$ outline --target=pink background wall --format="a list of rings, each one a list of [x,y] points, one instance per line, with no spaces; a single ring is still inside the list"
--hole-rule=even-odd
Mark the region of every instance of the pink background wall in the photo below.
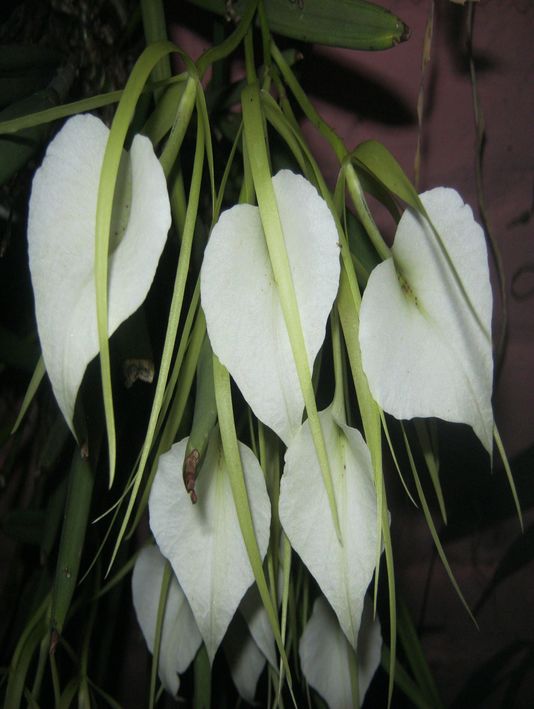
[[[509,337],[505,365],[495,393],[496,417],[510,456],[514,455],[534,442],[534,299],[518,300],[512,297],[511,282],[518,270],[530,264],[531,271],[516,277],[515,288],[523,293],[534,288],[534,256],[533,219],[519,224],[518,219],[532,208],[534,196],[534,55],[532,35],[534,28],[534,4],[529,0],[482,0],[476,7],[474,30],[474,51],[480,98],[486,129],[483,175],[488,217],[502,254],[509,300]],[[411,177],[417,138],[416,109],[420,80],[423,39],[429,4],[426,0],[389,0],[386,5],[411,27],[411,40],[390,51],[379,53],[362,53],[330,48],[315,48],[315,54],[343,67],[337,82],[335,69],[330,76],[327,97],[341,96],[337,105],[324,98],[324,93],[311,74],[308,87],[322,113],[334,126],[350,148],[369,138],[380,139],[393,153]],[[432,55],[426,78],[426,107],[423,125],[423,153],[420,191],[439,185],[454,186],[477,213],[475,170],[475,130],[471,84],[465,50],[465,8],[440,0],[436,4]],[[322,143],[310,127],[307,134],[317,152],[321,152],[325,172],[333,180],[338,172],[334,157],[323,149]],[[498,333],[500,322],[497,300],[493,332]],[[390,101],[399,119],[385,117]]]
[[[534,3],[530,0],[480,0],[475,12],[474,49],[481,105],[486,129],[483,175],[488,219],[502,254],[509,308],[509,333],[503,369],[495,389],[496,420],[510,458],[518,456],[534,445],[534,248],[532,211],[534,195],[534,93],[532,83],[534,72]],[[395,502],[392,532],[395,539],[398,583],[419,626],[423,644],[446,704],[450,703],[475,668],[517,640],[534,640],[534,612],[532,608],[533,563],[501,584],[480,613],[478,631],[462,607],[434,551],[424,518],[397,493],[395,480],[391,480],[392,496]],[[318,47],[306,50],[301,69],[304,86],[324,117],[332,124],[350,149],[370,137],[384,142],[411,177],[417,138],[416,108],[421,74],[421,53],[430,0],[381,0],[411,27],[411,40],[384,53],[365,53]],[[427,69],[420,191],[439,185],[454,186],[478,215],[475,176],[475,129],[472,94],[466,51],[466,9],[445,0],[436,0],[431,63]],[[458,497],[465,495],[465,506],[473,505],[471,525],[463,535],[457,532],[446,546],[446,552],[469,605],[474,606],[493,574],[506,549],[518,536],[519,528],[497,458],[495,474],[490,477],[488,462],[476,452],[471,456],[471,438],[453,433],[446,446],[444,471],[467,483],[454,489]],[[334,157],[310,126],[304,129],[328,179],[333,185],[338,168]],[[478,499],[506,497],[507,512],[500,522],[477,517]],[[175,40],[195,56],[208,46],[208,38],[192,35],[176,25],[173,29]],[[534,692],[534,677],[531,671],[519,692],[517,707],[528,706]],[[501,323],[499,298],[495,289],[494,336],[498,336]],[[485,707],[502,706],[503,689],[486,701]],[[531,490],[532,464],[527,464],[525,489]],[[428,585],[429,603],[424,607],[424,591]],[[516,290],[524,297],[513,297],[513,278]],[[526,506],[533,503],[529,493]]]

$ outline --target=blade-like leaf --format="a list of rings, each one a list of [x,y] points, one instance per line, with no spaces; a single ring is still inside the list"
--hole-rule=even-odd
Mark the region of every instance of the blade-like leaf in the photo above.
[[[257,417],[272,428],[287,445],[300,427],[304,405],[304,400],[296,369],[258,208],[242,204],[224,212],[214,228],[205,253],[201,276],[201,298],[206,318],[209,337],[214,351],[235,380]],[[310,182],[284,169],[273,178],[273,182],[295,289],[310,369],[325,336],[326,321],[338,288],[340,266],[335,223],[327,207]]]
[[[175,696],[179,687],[179,675],[187,669],[197,652],[202,640],[188,602],[174,575],[170,582],[163,621],[163,627],[160,646],[159,675],[165,689]],[[133,602],[139,624],[150,652],[154,651],[154,645],[160,590],[166,559],[154,545],[143,549],[137,558],[132,577],[132,588]]]
[[[491,323],[492,301],[486,248],[482,229],[474,220],[471,210],[453,189],[437,188],[421,195],[421,201],[438,232],[464,289],[463,293],[441,250],[427,221],[409,208],[399,222],[392,252],[393,257],[374,268],[363,296],[360,318],[360,338],[363,365],[374,398],[384,410],[400,419],[434,416],[445,420],[470,424],[490,455],[492,450],[493,418],[491,403],[492,379]],[[465,293],[474,311],[467,306]]]
[[[330,709],[344,709],[354,706],[350,667],[354,652],[341,629],[334,612],[324,598],[320,596],[315,601],[312,614],[300,639],[299,646],[299,653],[302,670],[307,681],[327,702]],[[357,652],[358,678],[358,689],[360,704],[362,703],[370,683],[380,663],[382,641],[380,625],[378,618],[373,619],[372,603],[366,598],[363,608]]]
[[[204,641],[211,661],[244,594],[254,578],[241,533],[218,433],[216,430],[210,438],[204,463],[196,485],[198,504],[192,504],[182,480],[182,471],[187,439],[183,440],[160,458],[158,471],[153,484],[149,504],[151,528],[162,553],[168,558],[187,597]],[[246,446],[239,445],[256,536],[262,558],[266,552],[269,538],[270,506],[263,475],[258,461]]]
[[[98,351],[95,302],[94,251],[96,205],[101,166],[109,131],[98,118],[82,114],[69,120],[48,147],[44,162],[34,177],[29,210],[28,235],[30,266],[35,299],[37,321],[44,361],[59,406],[72,431],[76,396],[86,368]],[[141,136],[135,136],[129,156],[123,153],[119,197],[114,209],[109,275],[109,334],[113,333],[121,323],[141,305],[151,285],[171,221],[165,178],[149,141]]]
[[[300,556],[316,580],[338,616],[339,622],[352,647],[356,650],[359,625],[365,592],[371,580],[376,560],[377,527],[376,520],[376,495],[369,451],[358,431],[334,420],[331,408],[319,413],[328,452],[343,541],[343,547],[338,540],[331,516],[318,462],[309,427],[306,421],[286,452],[284,473],[281,482],[279,512],[282,526],[294,549]]]

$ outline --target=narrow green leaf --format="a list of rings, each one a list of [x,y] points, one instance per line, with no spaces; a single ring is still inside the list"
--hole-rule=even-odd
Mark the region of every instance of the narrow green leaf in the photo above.
[[[21,705],[22,696],[27,682],[27,675],[31,661],[39,644],[44,636],[48,634],[47,614],[50,604],[50,598],[48,594],[37,610],[29,620],[17,643],[10,665],[4,706],[15,709]]]
[[[405,429],[401,422],[403,437],[412,472],[418,495],[425,518],[439,556],[448,575],[452,585],[465,609],[475,625],[478,629],[478,624],[469,607],[469,606],[462,593],[450,566],[433,521],[431,513],[422,488],[410,445]]]
[[[212,705],[211,697],[212,695],[212,679],[211,668],[206,648],[202,645],[194,661],[194,688],[193,709],[211,709]]]
[[[509,485],[513,497],[522,533],[524,530],[524,526],[522,513],[518,495],[511,469],[506,453],[501,437],[496,426],[494,426],[493,436],[505,470]]]
[[[135,517],[128,535],[128,539],[137,528],[146,508],[153,480],[156,474],[160,455],[168,451],[175,439],[180,426],[192,386],[200,355],[201,348],[206,331],[204,317],[200,309],[189,341],[185,336],[181,340],[170,380],[169,389],[173,394],[174,398],[169,395],[168,417],[162,425],[161,434],[154,455],[154,460],[151,467],[142,496],[139,502]],[[160,424],[165,417],[161,416]],[[162,407],[162,413],[167,410]]]
[[[147,47],[136,63],[130,75],[114,117],[102,165],[96,213],[95,262],[96,302],[102,385],[109,452],[109,483],[113,483],[116,459],[116,450],[115,429],[108,336],[108,256],[114,192],[124,143],[128,129],[132,120],[137,102],[151,71],[161,58],[177,50],[171,42],[160,42]]]
[[[41,355],[32,376],[24,397],[19,413],[10,434],[14,434],[18,429],[22,420],[24,417],[34,397],[46,371],[42,355]]]
[[[211,432],[217,421],[217,413],[213,380],[213,367],[212,363],[213,353],[207,335],[203,343],[197,370],[196,385],[196,393],[192,426],[186,448],[183,474],[185,486],[192,500],[196,500],[195,484],[198,473],[202,465],[203,459]]]
[[[427,700],[420,689],[416,684],[397,659],[394,665],[394,673],[395,683],[412,703],[417,709],[434,709],[433,705],[428,704]],[[391,672],[392,663],[391,660],[391,654],[388,647],[384,645],[382,649],[382,666],[386,671]]]
[[[260,95],[258,85],[252,85],[243,90],[242,103],[245,137],[255,190],[274,275],[279,291],[281,305],[309,421],[311,430],[319,461],[336,532],[341,541],[341,534],[328,458],[317,410],[297,300],[290,268],[267,155]]]
[[[162,0],[141,0],[140,4],[146,44],[148,45],[156,42],[168,40],[165,12]],[[154,82],[165,80],[171,76],[171,64],[169,55],[166,55],[153,67],[151,75]],[[156,100],[160,93],[156,91],[155,94]]]
[[[222,443],[231,483],[236,509],[241,530],[260,596],[268,615],[270,623],[286,673],[289,687],[292,693],[292,677],[281,634],[276,609],[273,605],[263,570],[262,561],[254,531],[248,498],[244,480],[242,467],[235,429],[229,374],[214,355],[213,361],[215,390]]]
[[[197,63],[197,68],[201,78],[212,64],[220,61],[233,53],[242,41],[249,29],[252,20],[256,11],[258,0],[248,0],[244,11],[240,13],[240,20],[236,28],[224,41],[208,50],[202,55]]]
[[[438,709],[443,706],[432,674],[423,652],[416,630],[407,607],[402,598],[399,603],[399,611],[398,624],[399,638],[402,643],[404,652],[411,669],[413,675],[418,685],[425,696],[429,705]]]
[[[415,419],[415,427],[419,442],[430,477],[435,491],[439,506],[441,515],[444,523],[447,524],[447,513],[441,483],[439,477],[439,458],[437,450],[434,446],[428,431],[428,422],[424,419]]]
[[[52,639],[52,646],[57,640],[57,636],[61,635],[74,593],[78,579],[78,574],[90,508],[94,483],[94,475],[89,462],[81,457],[80,452],[76,447],[74,452],[69,475],[69,485],[65,513],[56,568],[56,572],[52,597],[52,608],[51,625],[56,637]]]
[[[198,124],[193,171],[180,253],[174,285],[158,378],[149,421],[139,464],[135,474],[135,478],[127,509],[123,518],[110,564],[112,564],[127,527],[137,496],[142,481],[145,468],[152,445],[165,393],[183,302],[190,261],[195,225],[197,217],[202,181],[205,142],[204,137],[203,125],[200,120]]]

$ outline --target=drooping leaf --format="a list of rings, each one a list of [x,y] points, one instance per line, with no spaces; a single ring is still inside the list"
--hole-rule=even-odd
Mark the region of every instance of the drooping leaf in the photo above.
[[[182,480],[182,471],[187,439],[176,444],[160,458],[158,470],[152,488],[149,504],[151,529],[162,552],[169,560],[187,597],[212,663],[216,651],[241,600],[254,578],[240,529],[218,431],[214,431],[210,438],[203,465],[196,483],[197,504],[192,504]],[[240,452],[256,536],[262,559],[268,547],[270,521],[270,504],[262,471],[258,462],[248,447],[240,444]]]
[[[314,603],[312,614],[299,641],[299,654],[302,671],[307,681],[326,701],[330,709],[347,709],[354,706],[351,678],[351,660],[357,659],[359,700],[361,705],[374,674],[380,663],[382,640],[380,624],[377,616],[373,621],[372,603],[366,597],[361,618],[356,658],[354,658],[354,651],[341,629],[334,612],[323,596],[319,596]]]
[[[35,175],[29,207],[28,236],[30,267],[34,292],[38,328],[45,365],[59,406],[72,431],[75,400],[86,366],[98,352],[98,343],[95,305],[94,252],[96,205],[101,166],[109,131],[99,119],[89,114],[70,118],[49,146],[42,165]],[[123,154],[112,224],[109,272],[109,334],[113,333],[121,323],[142,304],[150,287],[171,223],[170,209],[164,176],[151,144],[144,136],[135,136],[129,154]]]
[[[470,425],[488,452],[492,452],[493,416],[491,404],[492,376],[491,322],[492,300],[486,248],[482,229],[474,220],[471,210],[455,190],[439,187],[419,196],[448,253],[446,258],[430,226],[422,216],[410,209],[406,210],[399,223],[392,251],[393,257],[373,269],[363,296],[360,317],[360,339],[363,365],[373,397],[383,409],[397,418],[434,417]]]
[[[342,629],[353,648],[357,647],[358,632],[364,597],[375,567],[377,536],[376,513],[376,495],[369,451],[360,433],[335,419],[331,407],[319,413],[328,452],[340,522],[343,545],[338,540],[333,523],[308,423],[304,423],[286,453],[284,473],[281,482],[279,509],[280,520],[293,549],[299,554],[335,611]]]
[[[194,658],[202,641],[189,604],[174,575],[170,582],[164,617],[160,648],[158,673],[165,689],[175,696],[179,688],[180,681],[178,675],[186,670]],[[133,602],[139,624],[150,652],[153,652],[161,584],[166,560],[155,545],[143,549],[137,558],[132,577],[132,588]]]
[[[214,352],[229,371],[258,418],[274,430],[287,445],[300,427],[304,402],[264,235],[258,207],[243,204],[237,205],[223,213],[213,230],[205,252],[201,275],[201,298],[206,318],[208,332]],[[313,186],[303,178],[285,169],[272,178],[294,285],[310,368],[324,339],[327,318],[337,291],[340,271],[336,228],[330,211]]]

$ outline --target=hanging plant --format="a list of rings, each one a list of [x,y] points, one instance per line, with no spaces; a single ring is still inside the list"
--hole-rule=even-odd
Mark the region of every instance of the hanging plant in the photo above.
[[[242,2],[195,0],[194,4],[229,16],[230,26],[216,25],[219,38],[196,62],[167,40],[162,2],[140,2],[146,44],[123,89],[0,122],[3,134],[67,118],[49,144],[33,179],[28,214],[28,253],[41,358],[36,368],[19,419],[23,419],[43,378],[50,382],[62,436],[57,450],[73,454],[70,472],[42,509],[46,541],[40,590],[31,603],[14,648],[5,691],[5,706],[69,704],[76,695],[81,706],[115,701],[93,676],[98,652],[116,652],[107,614],[132,604],[153,665],[144,705],[156,706],[164,692],[196,706],[234,703],[236,694],[253,705],[327,706],[336,709],[361,705],[381,663],[386,672],[383,706],[391,700],[395,679],[416,706],[440,706],[423,659],[411,679],[396,654],[397,624],[404,633],[408,622],[397,613],[387,474],[383,462],[385,440],[397,456],[390,432],[397,424],[432,537],[461,597],[430,515],[416,462],[421,451],[441,503],[438,458],[425,418],[469,425],[492,461],[494,439],[507,466],[492,410],[492,296],[484,234],[462,197],[450,187],[437,187],[419,195],[392,156],[382,145],[369,140],[351,152],[315,110],[293,71],[297,53],[278,49],[277,36],[363,50],[389,49],[409,37],[405,24],[385,9],[362,0]],[[300,111],[325,137],[340,164],[337,186],[327,185],[294,113]],[[369,192],[398,220],[392,248],[383,240],[367,200]],[[245,75],[233,84],[223,78],[240,51],[244,51]],[[95,114],[100,107],[118,104],[109,129]],[[185,71],[171,76],[170,57],[179,56]]]

